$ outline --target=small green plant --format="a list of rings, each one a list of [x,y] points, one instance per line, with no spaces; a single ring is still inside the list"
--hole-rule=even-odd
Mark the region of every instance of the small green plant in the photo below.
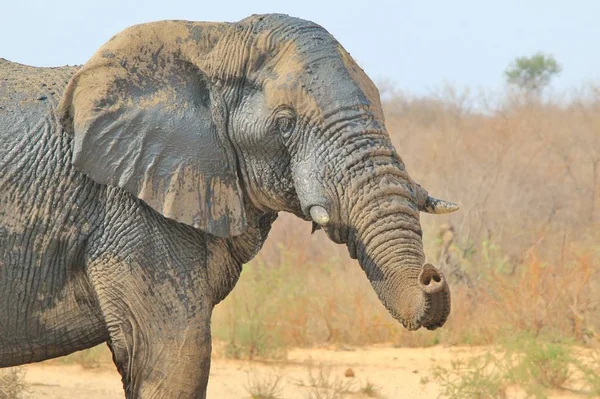
[[[452,361],[450,368],[434,366],[433,377],[442,385],[442,396],[450,398],[505,398],[507,388],[510,384],[528,396],[540,399],[548,397],[548,390],[567,389],[573,381],[584,381],[586,386],[582,392],[595,397],[600,394],[600,359],[596,353],[591,356],[585,352],[575,356],[573,347],[564,343],[550,342],[528,335],[519,335],[506,342],[494,352],[472,357],[466,361],[458,360]]]
[[[254,371],[250,371],[247,375],[247,384],[244,386],[251,399],[281,399],[281,392],[282,388],[281,383],[281,374],[277,372],[276,373],[262,374],[262,375]]]
[[[507,355],[512,355],[518,359],[517,364],[509,372],[511,379],[525,388],[528,393],[540,396],[539,392],[543,392],[543,388],[550,388],[557,389],[564,388],[572,373],[569,365],[576,363],[576,361],[572,355],[570,347],[564,344],[549,342],[545,342],[541,340],[526,336],[518,338],[507,344]]]
[[[5,370],[0,370],[0,399],[21,399],[28,398],[27,385],[24,381],[24,376],[25,372],[21,369],[17,368],[12,368]]]
[[[466,361],[458,360],[452,360],[450,368],[438,366],[433,367],[433,378],[439,382],[442,388],[441,395],[450,399],[459,399],[470,398],[485,399],[506,398],[506,391],[507,387],[505,377],[506,371],[502,362],[498,362],[498,357],[491,353],[474,357]]]
[[[367,380],[364,385],[360,388],[359,392],[364,396],[370,398],[383,398],[382,394],[381,393],[381,388]]]

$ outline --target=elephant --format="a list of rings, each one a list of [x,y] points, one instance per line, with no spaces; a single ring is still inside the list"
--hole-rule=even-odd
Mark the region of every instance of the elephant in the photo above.
[[[384,306],[407,330],[442,327],[451,311],[450,292],[444,274],[425,261],[419,212],[446,213],[459,209],[454,203],[434,198],[410,177],[387,132],[378,89],[331,33],[315,23],[281,14],[254,15],[234,23],[159,21],[132,26],[112,37],[82,66],[32,67],[0,59],[0,368],[62,356],[106,342],[122,379],[126,398],[205,398],[211,359],[211,312],[233,290],[243,267],[261,248],[279,212],[291,213],[321,230],[335,243],[346,245],[350,256],[357,260]]]

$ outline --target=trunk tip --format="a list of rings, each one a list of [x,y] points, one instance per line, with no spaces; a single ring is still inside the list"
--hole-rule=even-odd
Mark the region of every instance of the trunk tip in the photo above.
[[[432,265],[428,263],[423,266],[418,278],[419,285],[423,291],[427,294],[433,294],[442,291],[446,285],[445,275],[440,271]]]

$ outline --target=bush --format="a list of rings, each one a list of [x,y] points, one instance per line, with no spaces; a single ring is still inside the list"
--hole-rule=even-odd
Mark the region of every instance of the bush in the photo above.
[[[507,371],[504,364],[498,361],[496,354],[489,353],[475,357],[467,361],[459,360],[452,360],[450,368],[446,368],[439,366],[433,368],[433,378],[437,380],[441,386],[441,395],[450,399],[462,399],[469,398],[486,399],[507,398],[507,381],[505,378]]]
[[[566,343],[549,342],[532,336],[521,335],[505,342],[492,351],[466,360],[453,360],[450,367],[434,366],[432,375],[442,386],[442,396],[450,398],[508,398],[510,390],[525,393],[527,397],[546,398],[551,390],[565,390],[576,391],[573,387],[584,381],[586,386],[580,388],[578,393],[584,395],[597,396],[600,391],[600,364],[596,353],[578,352],[576,347]],[[515,396],[514,392],[509,396]]]
[[[262,375],[257,373],[254,371],[250,371],[247,376],[248,378],[245,388],[252,399],[280,399],[282,387],[281,384],[281,374],[279,373],[266,374]]]
[[[539,388],[552,388],[559,389],[564,388],[567,382],[572,375],[572,371],[571,366],[577,362],[576,358],[572,356],[571,348],[564,344],[537,340],[533,337],[525,336],[510,342],[506,345],[508,357],[512,355],[518,358],[517,364],[510,370],[509,375],[512,380],[521,385],[527,387],[528,392],[533,394],[541,390]]]

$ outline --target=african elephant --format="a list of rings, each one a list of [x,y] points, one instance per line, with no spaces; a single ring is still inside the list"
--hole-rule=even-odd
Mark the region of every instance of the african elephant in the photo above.
[[[290,212],[322,229],[333,242],[347,245],[350,256],[357,259],[386,309],[408,329],[442,327],[450,311],[450,293],[443,274],[424,260],[418,211],[442,213],[457,209],[454,204],[430,197],[408,174],[387,133],[377,88],[336,40],[320,25],[283,15],[255,15],[235,23],[164,21],[133,26],[112,37],[83,67],[35,68],[0,59],[0,366],[5,367],[57,357],[107,342],[129,398],[205,397],[211,356],[210,322],[212,310],[233,289],[243,266],[260,250],[279,211]]]

